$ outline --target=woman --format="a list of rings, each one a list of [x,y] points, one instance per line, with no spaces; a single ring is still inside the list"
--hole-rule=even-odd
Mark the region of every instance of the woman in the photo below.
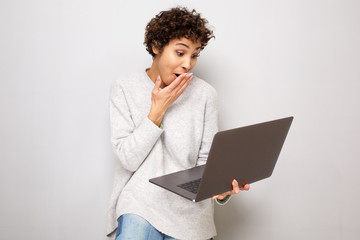
[[[218,131],[216,93],[213,87],[189,72],[195,67],[200,52],[213,37],[213,32],[206,27],[207,21],[194,10],[190,11],[184,8],[174,8],[158,14],[147,24],[144,43],[153,60],[151,67],[139,73],[128,74],[115,81],[111,89],[110,103],[111,139],[114,151],[119,160],[119,165],[115,173],[115,180],[110,209],[108,234],[116,234],[116,239],[209,239],[216,235],[213,214],[213,200],[209,199],[196,203],[149,183],[148,179],[206,163],[207,157],[214,134]],[[249,186],[240,187],[234,179],[232,191],[212,197],[222,203],[231,195],[243,190],[248,190]]]

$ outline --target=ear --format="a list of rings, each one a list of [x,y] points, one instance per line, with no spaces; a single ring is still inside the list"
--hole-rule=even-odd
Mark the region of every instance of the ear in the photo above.
[[[159,51],[160,52],[158,48],[157,48],[153,45],[152,44],[152,49],[153,53],[157,55],[158,53],[159,55]]]

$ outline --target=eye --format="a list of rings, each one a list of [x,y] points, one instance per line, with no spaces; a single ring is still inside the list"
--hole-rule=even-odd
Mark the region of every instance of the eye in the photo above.
[[[176,50],[176,54],[179,56],[183,56],[185,54],[183,52],[177,51]]]
[[[201,56],[199,55],[201,54],[195,54],[191,56],[193,57],[191,58],[195,59]]]

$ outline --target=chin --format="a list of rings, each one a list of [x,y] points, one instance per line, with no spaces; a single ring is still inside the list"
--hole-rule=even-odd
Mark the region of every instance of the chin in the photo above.
[[[163,81],[164,85],[167,86],[171,84],[174,80],[170,79],[166,81]]]

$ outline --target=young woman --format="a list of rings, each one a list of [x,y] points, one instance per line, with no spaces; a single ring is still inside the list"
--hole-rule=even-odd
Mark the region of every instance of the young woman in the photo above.
[[[175,8],[158,13],[147,25],[144,45],[153,58],[151,67],[140,72],[126,75],[115,81],[111,89],[110,104],[111,134],[112,146],[119,161],[115,174],[115,180],[110,209],[108,234],[116,237],[117,240],[126,239],[187,239],[192,240],[209,239],[216,235],[213,214],[213,200],[209,199],[195,203],[148,182],[150,178],[189,168],[206,163],[207,157],[214,134],[218,131],[217,120],[217,106],[216,91],[207,83],[190,73],[197,63],[200,52],[214,36],[212,31],[206,27],[207,20],[201,17],[195,10],[189,11],[185,8]],[[240,187],[234,179],[232,191],[212,197],[218,201],[224,201],[231,195],[243,190],[248,190],[249,186]]]

